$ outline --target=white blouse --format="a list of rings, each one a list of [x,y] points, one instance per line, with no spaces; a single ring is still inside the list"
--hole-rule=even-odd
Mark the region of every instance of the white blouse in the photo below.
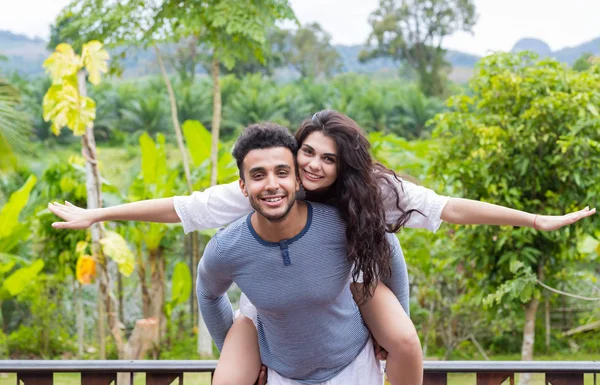
[[[186,234],[192,231],[222,227],[253,211],[248,199],[243,195],[238,181],[227,184],[214,186],[202,191],[197,191],[187,196],[174,196],[174,208],[181,221]],[[391,179],[395,188],[399,190],[400,206],[404,211],[415,209],[422,213],[413,212],[405,226],[412,228],[425,228],[435,232],[442,224],[441,215],[442,211],[450,197],[440,196],[431,190],[404,180],[400,183],[396,179]],[[395,195],[387,184],[383,184],[381,188],[387,223],[394,223],[402,213],[396,206]]]

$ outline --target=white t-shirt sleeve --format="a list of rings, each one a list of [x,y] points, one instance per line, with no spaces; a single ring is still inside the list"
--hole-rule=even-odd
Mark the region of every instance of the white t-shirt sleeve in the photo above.
[[[441,196],[429,189],[404,180],[399,181],[394,178],[390,177],[393,186],[399,194],[399,206],[403,211],[399,210],[396,200],[396,195],[387,183],[382,183],[381,187],[382,191],[382,197],[386,214],[386,221],[391,224],[395,223],[402,214],[410,210],[417,210],[420,212],[413,212],[405,226],[411,228],[424,228],[434,232],[438,230],[442,222],[441,217],[442,211],[446,204],[450,198],[446,196]]]
[[[202,191],[197,191],[188,196],[174,196],[174,208],[181,221],[186,234],[192,231],[222,227],[247,214],[253,211],[248,199],[241,192],[238,181],[227,184],[214,186]]]

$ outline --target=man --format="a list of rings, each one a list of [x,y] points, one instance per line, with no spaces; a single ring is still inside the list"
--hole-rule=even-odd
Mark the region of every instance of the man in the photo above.
[[[383,378],[374,353],[368,330],[364,324],[349,288],[351,266],[346,257],[345,225],[334,207],[313,203],[296,201],[295,195],[299,188],[295,162],[297,147],[296,141],[286,128],[268,123],[249,126],[237,141],[234,152],[240,173],[240,187],[249,200],[255,212],[237,220],[215,235],[207,246],[198,268],[197,292],[200,309],[210,333],[221,351],[227,333],[233,322],[233,313],[226,291],[234,281],[257,308],[256,324],[262,361],[269,369],[269,381],[271,385],[296,383],[311,384],[326,382],[330,384],[383,384]]]

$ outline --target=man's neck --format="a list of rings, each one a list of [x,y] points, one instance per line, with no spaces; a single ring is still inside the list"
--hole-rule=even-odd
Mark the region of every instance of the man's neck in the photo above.
[[[300,233],[306,225],[308,214],[306,203],[301,201],[296,201],[295,203],[286,216],[286,217],[278,221],[271,221],[256,212],[252,214],[251,223],[256,233],[264,240],[268,242],[280,242],[280,241],[292,238]]]

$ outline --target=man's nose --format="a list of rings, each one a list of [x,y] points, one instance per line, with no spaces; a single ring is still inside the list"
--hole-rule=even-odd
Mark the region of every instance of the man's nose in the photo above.
[[[276,190],[279,188],[279,184],[275,174],[269,174],[268,176],[267,174],[266,185],[266,189],[271,190]]]

